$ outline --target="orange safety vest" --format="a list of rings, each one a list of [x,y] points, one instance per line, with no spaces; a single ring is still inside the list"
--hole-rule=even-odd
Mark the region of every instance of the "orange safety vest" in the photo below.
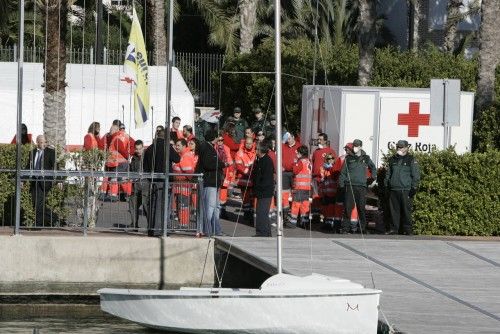
[[[253,185],[251,178],[251,168],[255,160],[256,154],[255,150],[253,149],[248,150],[243,146],[237,153],[235,157],[235,162],[237,173],[237,185],[241,187],[252,187]]]
[[[298,165],[300,161],[301,167],[297,174],[294,170],[294,175],[293,190],[304,190],[311,191],[312,175],[312,167],[310,162],[308,158],[303,158],[296,162],[294,167]]]
[[[180,154],[180,162],[173,165],[173,172],[179,174],[193,174],[196,166],[194,159],[194,155],[187,146]],[[190,177],[184,176],[175,176],[174,179],[174,185],[173,183],[174,193],[175,193],[187,196],[191,194],[192,185],[189,181]]]
[[[321,178],[321,182],[319,184],[319,190],[320,196],[325,197],[334,197],[336,194],[337,187],[337,183],[335,179],[334,180],[333,170],[333,166],[329,168],[326,169],[322,166],[320,169]]]
[[[226,159],[227,160],[223,162],[227,165],[224,169],[224,180],[222,186],[222,187],[227,188],[229,187],[234,178],[234,162],[232,157],[230,148],[226,145],[222,144]]]
[[[129,136],[125,133],[122,130],[112,135],[111,142],[108,149],[109,151],[109,156],[106,163],[106,167],[116,167],[120,164],[128,162],[127,158],[128,158],[129,153],[123,151],[124,149],[128,151],[129,147]]]

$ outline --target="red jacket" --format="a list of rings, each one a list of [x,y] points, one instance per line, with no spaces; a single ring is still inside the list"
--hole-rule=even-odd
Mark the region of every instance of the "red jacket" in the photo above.
[[[32,138],[32,134],[29,133],[27,134],[29,142],[32,144],[33,144]],[[11,144],[15,144],[17,143],[16,136],[15,134],[11,142]]]
[[[237,152],[235,159],[235,163],[237,175],[237,182],[238,186],[252,186],[252,182],[250,177],[253,164],[255,161],[256,153],[254,148],[249,150],[244,147]]]
[[[282,145],[282,162],[283,170],[288,172],[292,172],[293,171],[293,167],[297,159],[297,150],[300,146],[299,142],[295,142],[295,144],[291,147],[286,143]]]
[[[336,153],[332,148],[328,147],[323,147],[325,148],[319,148],[315,150],[312,156],[312,172],[313,178],[314,178],[318,181],[320,180],[321,176],[321,168],[325,162],[324,159],[327,154],[331,154],[335,160],[336,156]]]
[[[96,148],[100,149],[104,149],[104,143],[102,139],[98,137],[91,133],[87,133],[84,138],[83,150],[87,151],[88,150],[96,149]]]
[[[127,163],[130,155],[130,137],[122,130],[121,130],[111,135],[111,141],[108,149],[109,151],[109,156],[105,166],[109,167],[116,167],[120,164]]]
[[[238,151],[240,147],[239,143],[238,143],[234,140],[232,136],[227,133],[224,133],[223,136],[223,141],[225,145],[229,148],[231,153],[231,157],[234,159],[236,154]]]

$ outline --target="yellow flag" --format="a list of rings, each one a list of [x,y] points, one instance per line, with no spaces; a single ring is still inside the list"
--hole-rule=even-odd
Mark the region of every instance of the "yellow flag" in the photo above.
[[[134,105],[134,110],[135,128],[141,128],[148,119],[149,111],[149,102],[150,96],[148,82],[148,65],[146,49],[140,24],[134,6],[133,11],[133,17],[129,40],[125,57],[124,67],[125,69],[125,80],[133,85]]]

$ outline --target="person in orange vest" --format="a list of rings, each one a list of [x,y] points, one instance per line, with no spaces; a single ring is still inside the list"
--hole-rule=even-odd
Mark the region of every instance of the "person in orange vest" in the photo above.
[[[312,177],[312,166],[308,156],[309,152],[307,146],[298,147],[296,155],[297,159],[293,166],[293,179],[292,204],[290,218],[288,222],[288,227],[295,227],[298,225],[300,216],[300,225],[305,226],[309,223],[310,200],[310,196]]]
[[[181,227],[185,227],[189,225],[190,217],[190,202],[192,190],[192,176],[175,176],[173,186],[172,184],[173,192],[175,197],[179,220]],[[176,150],[180,156],[180,162],[173,165],[173,172],[177,174],[193,174],[196,166],[194,156],[185,139],[179,139],[176,143]]]
[[[251,138],[254,142],[254,147],[255,145],[256,134],[253,132],[252,128],[249,127],[245,129],[245,136],[240,142],[240,148],[244,146],[247,138]]]
[[[334,206],[336,193],[337,189],[336,182],[333,171],[335,158],[332,154],[325,154],[323,166],[320,167],[320,181],[318,184],[318,192],[321,199],[321,212],[324,218],[324,223],[328,226],[334,226]]]
[[[172,132],[176,134],[176,138],[178,139],[182,139],[184,138],[182,129],[180,127],[181,119],[178,117],[173,117],[172,120],[172,127],[170,130],[171,134]]]
[[[254,140],[250,137],[245,138],[245,145],[239,149],[236,155],[235,160],[237,179],[237,184],[241,191],[243,202],[243,206],[244,218],[247,222],[251,222],[253,220],[252,197],[253,197],[252,190],[253,185],[251,177],[253,166],[256,156]]]
[[[216,143],[214,148],[216,149],[219,159],[224,163],[224,167],[223,171],[224,179],[219,193],[220,209],[220,218],[227,219],[226,205],[228,197],[228,193],[234,178],[234,162],[231,156],[231,152],[229,147],[224,143],[223,136],[223,132],[219,130],[219,135],[218,142]]]
[[[113,171],[124,172],[128,170],[128,160],[130,156],[130,137],[126,134],[124,130],[120,130],[119,125],[112,125],[110,131],[111,140],[108,148],[109,154],[105,165],[107,171]],[[109,199],[112,201],[118,200],[119,182],[118,178],[110,178],[109,185]],[[131,193],[131,185],[130,181],[121,181],[120,185],[124,193],[129,197]]]
[[[21,125],[21,141],[22,145],[29,144],[34,144],[32,138],[32,134],[28,132],[27,126],[23,123]],[[17,143],[17,139],[15,134],[11,142],[11,144],[15,144]]]
[[[188,125],[184,125],[182,129],[182,131],[184,139],[186,139],[187,142],[196,137],[195,136],[193,133],[193,129],[192,126]]]
[[[282,156],[282,166],[283,170],[282,177],[282,198],[277,200],[281,200],[283,209],[283,217],[289,216],[291,196],[291,189],[293,178],[293,166],[296,161],[297,157],[297,149],[301,146],[295,141],[295,137],[288,132],[283,135]]]
[[[100,129],[100,123],[98,122],[92,122],[89,127],[87,133],[84,137],[84,141],[83,148],[84,151],[88,151],[94,149],[99,149],[103,150],[104,149],[104,145],[103,140],[99,137]]]
[[[329,146],[328,138],[327,134],[323,133],[318,134],[317,144],[318,148],[314,152],[311,159],[312,163],[313,187],[312,196],[313,200],[312,205],[312,211],[313,215],[319,215],[323,211],[323,207],[326,200],[322,198],[319,187],[321,182],[321,169],[325,162],[326,155],[332,155],[334,160],[337,155],[335,151]]]

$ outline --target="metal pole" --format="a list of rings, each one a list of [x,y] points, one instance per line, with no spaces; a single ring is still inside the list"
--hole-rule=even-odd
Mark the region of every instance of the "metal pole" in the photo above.
[[[448,141],[447,139],[448,135],[447,116],[446,114],[447,110],[446,100],[447,96],[447,89],[448,80],[444,78],[443,83],[443,125],[444,129],[443,134],[443,150],[447,149],[448,145]]]
[[[20,224],[20,213],[21,191],[21,180],[20,173],[21,167],[22,145],[21,133],[22,115],[23,82],[23,71],[24,49],[24,0],[19,0],[19,41],[18,64],[17,111],[17,120],[16,143],[16,191],[15,218],[15,229],[14,234],[19,236]]]
[[[283,208],[281,199],[282,197],[282,129],[281,106],[282,101],[281,96],[281,42],[280,38],[281,32],[281,7],[280,0],[275,0],[275,76],[276,86],[275,100],[276,122],[277,120],[276,129],[276,142],[277,164],[277,208],[278,212],[277,219],[277,268],[278,274],[282,273],[282,247],[283,225]]]
[[[167,228],[169,219],[170,211],[168,196],[169,180],[169,169],[170,165],[169,161],[170,135],[170,126],[171,104],[172,80],[173,52],[173,0],[170,0],[169,5],[168,32],[168,55],[167,76],[166,109],[165,132],[165,161],[166,167],[164,185],[164,215],[163,236],[167,237]]]
[[[98,0],[96,4],[97,8],[97,13],[96,22],[97,20],[96,29],[96,47],[95,51],[96,55],[95,58],[96,64],[103,64],[103,37],[102,39],[103,25],[102,23],[103,19],[103,2],[102,0]]]

